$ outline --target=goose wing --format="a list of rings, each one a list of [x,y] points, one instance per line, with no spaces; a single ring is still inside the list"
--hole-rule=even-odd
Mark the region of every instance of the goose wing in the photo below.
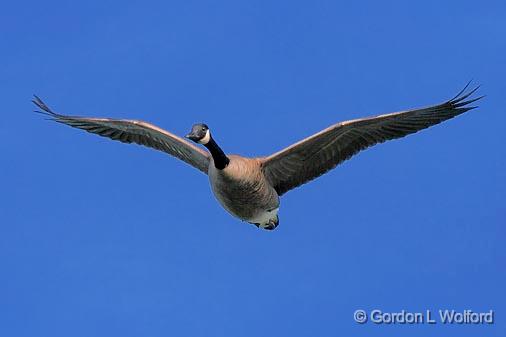
[[[325,173],[362,150],[379,143],[393,139],[400,138],[457,116],[476,107],[469,105],[483,97],[469,98],[478,88],[478,87],[466,93],[469,82],[464,89],[452,99],[440,104],[423,108],[386,114],[373,117],[352,120],[338,123],[267,157],[261,159],[264,174],[279,195],[310,181]]]
[[[162,151],[178,158],[207,174],[209,161],[209,157],[208,153],[194,145],[175,135],[154,125],[142,121],[132,120],[125,120],[106,118],[90,118],[64,115],[53,112],[41,99],[35,96],[33,103],[42,110],[37,112],[48,115],[52,120],[105,137],[125,143],[134,143],[156,149]]]

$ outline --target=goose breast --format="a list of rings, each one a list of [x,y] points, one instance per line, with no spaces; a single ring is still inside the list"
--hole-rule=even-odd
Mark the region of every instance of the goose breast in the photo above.
[[[265,213],[273,210],[279,208],[279,198],[275,190],[266,180],[261,169],[261,164],[259,160],[254,158],[246,158],[233,155],[229,155],[230,162],[226,168],[222,170],[216,169],[211,159],[209,166],[208,174],[212,190],[215,196],[220,203],[228,212],[244,221],[253,222]]]

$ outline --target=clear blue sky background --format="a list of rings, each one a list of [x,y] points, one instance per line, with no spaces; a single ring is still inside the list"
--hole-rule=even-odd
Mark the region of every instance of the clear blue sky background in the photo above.
[[[1,140],[0,245],[0,336],[407,336],[506,336],[505,220],[506,164],[505,148],[506,8],[504,1],[185,1],[21,1],[4,3],[0,15]],[[418,134],[369,149],[323,177],[283,196],[278,230],[269,233],[232,218],[214,201],[205,175],[158,151],[118,143],[50,122],[31,112],[31,94],[38,94],[59,113],[144,119],[183,136],[195,122],[206,122],[225,151],[250,156],[267,155],[338,121],[438,103],[454,95],[471,78],[483,85],[479,92],[487,95],[479,109]],[[484,326],[397,326],[359,325],[352,320],[356,309],[394,311],[455,310],[496,311],[496,324]]]

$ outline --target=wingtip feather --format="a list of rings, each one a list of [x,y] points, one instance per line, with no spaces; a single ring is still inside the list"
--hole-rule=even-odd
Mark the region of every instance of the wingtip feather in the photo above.
[[[462,89],[451,99],[448,101],[453,101],[462,95],[472,82],[474,80],[472,79],[468,81],[466,85],[465,85],[463,89]]]
[[[480,100],[486,96],[482,95],[478,97],[474,98],[470,98],[480,87],[480,85],[478,85],[471,90],[467,92],[466,91],[469,86],[472,82],[470,80],[463,89],[454,97],[448,101],[446,102],[449,104],[455,109],[459,109],[468,108],[467,106],[472,103],[477,101]],[[476,109],[477,106],[472,107]],[[466,99],[469,98],[471,99]]]
[[[54,118],[52,119],[54,120],[62,116],[52,111],[38,96],[34,94],[34,98],[30,101],[37,106],[37,107],[42,110],[35,110],[34,112],[40,113]]]

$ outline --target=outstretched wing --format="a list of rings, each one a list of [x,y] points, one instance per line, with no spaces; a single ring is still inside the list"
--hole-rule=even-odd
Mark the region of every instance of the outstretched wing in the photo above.
[[[156,149],[162,151],[178,158],[207,174],[209,161],[209,154],[196,146],[173,134],[154,125],[142,121],[132,120],[124,120],[105,118],[90,118],[64,115],[53,112],[41,99],[36,96],[32,102],[42,110],[38,112],[49,116],[52,120],[105,137],[127,143],[134,143]]]
[[[465,92],[469,84],[453,98],[443,103],[429,107],[387,114],[366,118],[347,121],[333,125],[322,131],[261,160],[265,176],[280,195],[313,179],[327,172],[360,151],[379,143],[393,139],[400,138],[457,116],[476,107],[468,105],[484,97],[468,99],[478,88]]]

